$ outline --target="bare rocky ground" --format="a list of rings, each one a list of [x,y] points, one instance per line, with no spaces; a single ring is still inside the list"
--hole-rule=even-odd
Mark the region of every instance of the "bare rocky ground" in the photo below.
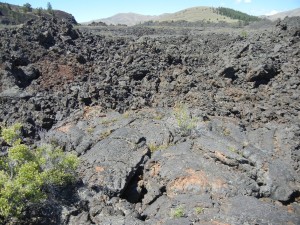
[[[299,162],[300,158],[300,69],[300,18],[292,18],[261,29],[182,28],[130,27],[88,29],[84,27],[75,30],[69,23],[44,19],[29,22],[20,28],[0,30],[0,122],[11,124],[20,120],[25,124],[24,134],[29,142],[36,140],[58,144],[68,151],[76,152],[81,158],[77,185],[66,190],[57,190],[55,196],[42,207],[29,208],[22,224],[150,224],[300,224]],[[186,122],[192,126],[184,127],[179,125],[175,115],[178,104],[183,104],[188,108],[180,112],[187,114]]]

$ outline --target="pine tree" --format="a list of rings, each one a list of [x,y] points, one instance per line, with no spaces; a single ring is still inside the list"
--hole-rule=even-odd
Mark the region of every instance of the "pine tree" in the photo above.
[[[28,12],[32,12],[32,8],[31,4],[27,3],[23,5],[23,10],[25,13]]]
[[[48,2],[47,5],[47,10],[50,14],[53,10],[52,6],[50,2]]]

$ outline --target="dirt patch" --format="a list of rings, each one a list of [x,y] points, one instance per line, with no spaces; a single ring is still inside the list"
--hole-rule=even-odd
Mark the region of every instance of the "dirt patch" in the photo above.
[[[83,110],[84,110],[83,114],[83,118],[85,119],[89,119],[93,117],[106,117],[106,114],[102,113],[101,114],[102,108],[99,106],[85,106]]]
[[[242,99],[240,98],[243,98],[245,94],[245,93],[242,89],[238,88],[230,88],[225,90],[224,89],[224,94],[227,96],[229,96],[235,100],[233,101],[238,101]]]
[[[219,178],[211,178],[203,171],[196,171],[192,169],[188,169],[187,171],[186,169],[187,175],[188,176],[185,176],[177,178],[173,181],[167,186],[167,190],[168,196],[172,197],[178,193],[188,193],[193,192],[200,193],[204,192],[208,190],[217,191],[221,189],[223,189],[227,187],[227,183],[223,180]]]
[[[214,179],[211,183],[212,190],[217,190],[225,188],[228,186],[226,182],[224,180],[220,179]]]
[[[193,190],[196,192],[201,192],[209,187],[209,180],[207,176],[204,171],[197,171],[190,169],[186,171],[188,175],[186,176],[177,178],[173,181],[167,186],[167,191],[168,195],[172,196],[179,192],[190,192]]]
[[[56,130],[60,131],[64,133],[68,133],[69,131],[73,126],[73,124],[71,123],[67,123],[69,124],[65,124],[65,125],[58,128]]]
[[[96,166],[95,169],[96,172],[102,172],[106,169],[105,168],[100,166]]]
[[[37,65],[41,73],[41,75],[39,79],[38,79],[41,88],[47,88],[55,86],[59,86],[69,82],[74,81],[75,77],[84,74],[84,70],[81,65],[74,64],[64,64],[60,62],[64,60],[57,59],[59,60],[57,60],[52,62],[47,60],[39,62],[38,65]],[[74,59],[68,59],[69,63],[70,62],[74,61]]]

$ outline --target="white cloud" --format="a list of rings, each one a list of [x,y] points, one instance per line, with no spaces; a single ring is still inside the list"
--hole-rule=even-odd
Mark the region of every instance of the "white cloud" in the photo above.
[[[267,13],[265,13],[266,16],[270,16],[278,13],[280,12],[276,10],[273,10]]]
[[[238,4],[243,2],[244,3],[251,3],[253,1],[251,0],[235,0],[236,4],[237,2]]]

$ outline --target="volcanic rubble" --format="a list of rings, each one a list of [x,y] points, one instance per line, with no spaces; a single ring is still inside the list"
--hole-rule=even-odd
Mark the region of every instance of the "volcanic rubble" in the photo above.
[[[59,144],[66,151],[75,153],[81,158],[76,186],[65,190],[58,190],[54,197],[40,207],[32,207],[28,210],[22,224],[107,224],[117,225],[152,224],[220,224],[300,224],[300,175],[300,18],[288,18],[264,29],[243,29],[223,28],[213,29],[177,28],[121,27],[119,33],[98,34],[92,30],[74,28],[71,24],[55,19],[42,19],[30,21],[18,28],[0,30],[0,123],[11,124],[21,120],[24,126],[24,135],[28,142],[49,142]],[[182,126],[176,114],[180,105],[188,126]]]

